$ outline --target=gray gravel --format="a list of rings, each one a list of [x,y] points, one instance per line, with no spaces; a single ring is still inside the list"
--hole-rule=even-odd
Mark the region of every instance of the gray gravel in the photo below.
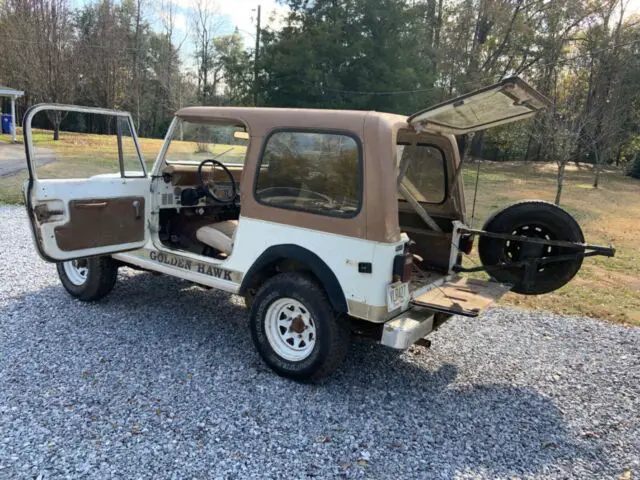
[[[343,369],[320,386],[302,385],[277,377],[262,364],[251,343],[244,309],[240,298],[200,289],[180,280],[123,270],[112,294],[99,304],[84,304],[71,299],[58,283],[54,267],[39,260],[32,245],[22,207],[0,207],[0,449],[0,478],[328,478],[617,478],[640,473],[640,330],[594,320],[497,308],[477,320],[454,318],[432,337],[432,349],[416,347],[401,355],[363,341],[354,343]]]

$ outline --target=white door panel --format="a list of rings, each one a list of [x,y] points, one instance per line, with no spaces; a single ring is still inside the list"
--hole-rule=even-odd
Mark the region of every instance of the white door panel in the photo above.
[[[101,255],[140,248],[144,245],[148,237],[145,219],[149,210],[149,178],[128,179],[96,177],[85,180],[80,179],[64,180],[36,180],[32,185],[29,197],[29,214],[34,227],[35,239],[41,254],[45,259],[58,261],[90,256]]]
[[[26,111],[24,123],[24,133],[29,171],[29,179],[25,184],[25,201],[36,245],[42,257],[51,262],[107,254],[141,248],[148,239],[147,216],[150,208],[149,199],[150,180],[147,175],[131,117],[127,112],[63,105],[37,105]],[[41,128],[51,128],[46,119],[58,118],[61,138],[68,135],[67,142],[54,143],[49,153],[54,158],[57,175],[83,176],[91,172],[106,170],[111,173],[71,179],[39,178],[34,157],[37,153],[33,146],[32,122],[36,114],[40,114],[37,125]],[[90,116],[96,122],[83,122],[83,115]],[[137,171],[127,171],[128,166],[132,166]],[[99,143],[95,147],[86,139]],[[61,123],[63,118],[68,119],[68,124]]]

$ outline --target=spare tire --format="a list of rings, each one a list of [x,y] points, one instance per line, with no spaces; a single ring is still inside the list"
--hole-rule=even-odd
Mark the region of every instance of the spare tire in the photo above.
[[[577,221],[566,211],[552,203],[536,200],[529,200],[516,203],[496,213],[485,222],[483,230],[490,232],[584,243],[583,233]],[[565,285],[576,275],[582,264],[583,256],[576,256],[576,258],[565,261],[542,264],[538,266],[534,276],[525,282],[525,267],[509,267],[489,269],[488,273],[498,282],[513,284],[512,292],[528,295],[537,295],[551,292]],[[505,240],[481,236],[478,245],[480,259],[484,267],[504,263],[517,262],[529,259],[563,255],[583,251],[577,249]]]

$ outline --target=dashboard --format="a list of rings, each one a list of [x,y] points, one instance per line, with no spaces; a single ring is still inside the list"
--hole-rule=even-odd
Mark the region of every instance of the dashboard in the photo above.
[[[229,208],[234,206],[217,202],[205,195],[196,195],[196,190],[200,187],[197,173],[198,165],[174,165],[166,166],[162,173],[162,181],[156,183],[157,187],[156,194],[158,198],[159,208],[191,208],[216,206]],[[217,197],[225,199],[231,197],[233,193],[233,186],[229,181],[229,177],[222,169],[214,170],[215,188],[215,193]],[[240,180],[242,173],[243,165],[234,165],[228,167],[236,182],[236,193],[240,191]]]

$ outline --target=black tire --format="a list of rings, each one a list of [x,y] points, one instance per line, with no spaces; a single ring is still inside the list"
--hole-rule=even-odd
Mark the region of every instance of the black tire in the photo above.
[[[244,296],[245,307],[250,310],[252,307],[255,297],[256,292],[255,289],[248,289]]]
[[[490,232],[511,234],[583,243],[584,239],[583,233],[578,223],[569,213],[552,203],[541,201],[522,201],[501,210],[488,219],[482,229]],[[573,278],[581,267],[583,258],[581,256],[566,261],[541,265],[532,282],[525,284],[525,268],[510,268],[490,270],[489,274],[498,281],[512,284],[514,292],[527,295],[537,295],[551,292],[563,286]],[[523,260],[529,258],[536,258],[569,254],[581,251],[577,249],[554,247],[501,240],[487,237],[480,237],[478,248],[481,261],[484,266],[494,265],[498,263]]]
[[[299,381],[316,381],[327,376],[339,367],[347,353],[350,342],[350,328],[347,319],[343,318],[334,311],[324,289],[311,276],[296,272],[277,274],[262,284],[258,290],[252,302],[250,314],[250,323],[252,339],[260,355],[267,365],[279,375]],[[293,299],[302,304],[312,318],[316,334],[313,348],[310,354],[302,360],[292,361],[278,354],[270,342],[267,332],[267,315],[273,303],[282,299]],[[293,322],[289,332],[293,329]]]
[[[86,268],[86,278],[84,282],[79,284],[77,280],[74,282],[65,269],[65,262],[60,262],[56,264],[59,277],[64,287],[70,295],[83,301],[96,301],[106,296],[113,288],[117,279],[118,263],[110,257],[90,257],[85,259],[81,259],[75,262],[80,262],[81,268]]]

